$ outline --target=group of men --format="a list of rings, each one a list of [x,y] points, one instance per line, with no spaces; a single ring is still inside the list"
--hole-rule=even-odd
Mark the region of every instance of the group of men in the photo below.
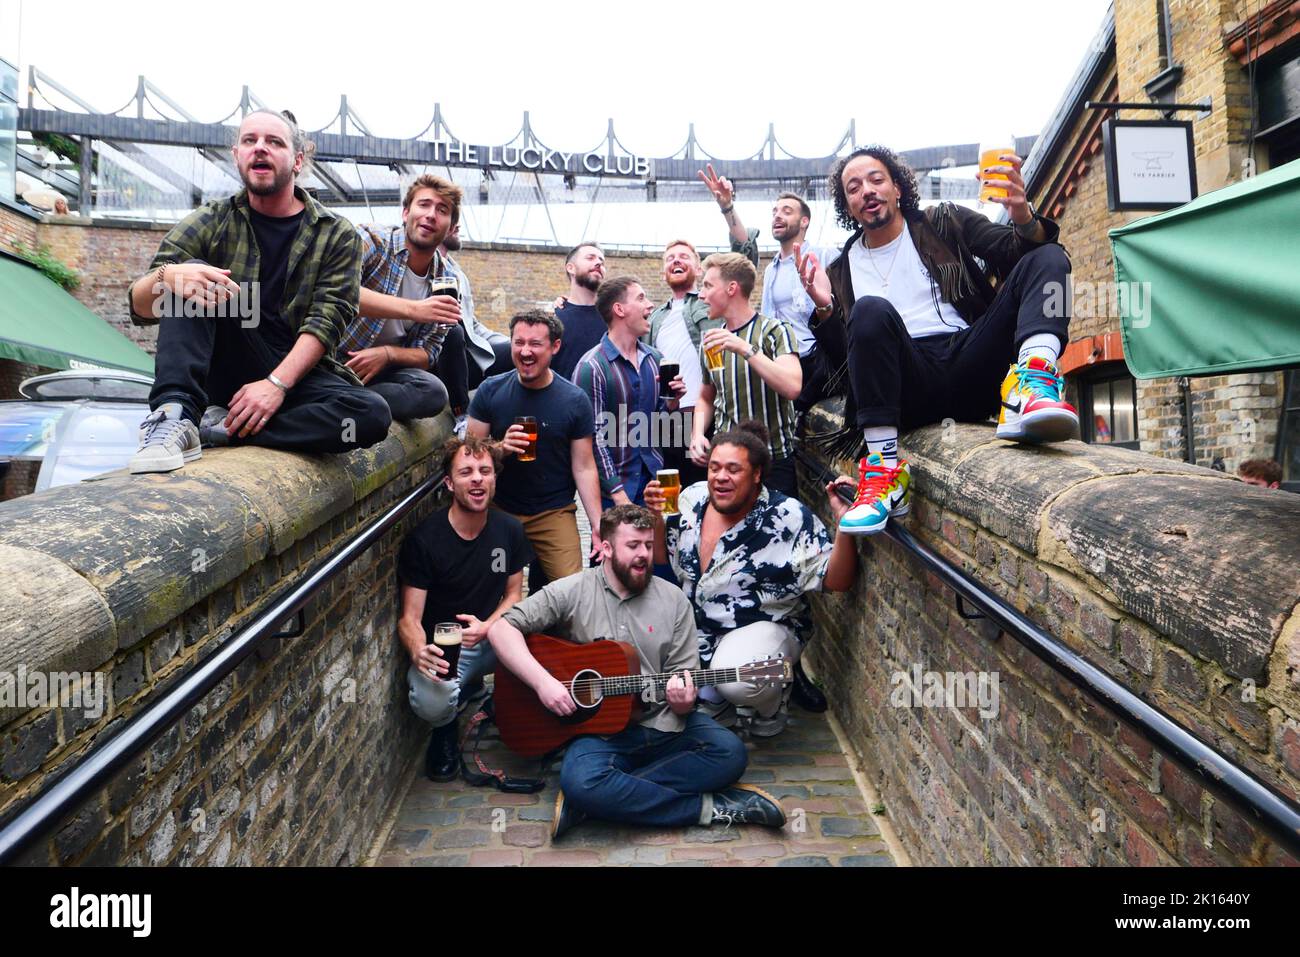
[[[808,593],[851,589],[859,560],[851,535],[872,534],[909,509],[910,473],[898,456],[898,432],[945,418],[979,422],[998,410],[998,436],[1031,443],[1069,438],[1078,428],[1055,367],[1069,324],[1047,304],[1071,268],[1052,225],[1027,204],[1017,156],[982,172],[1003,175],[1010,226],[949,203],[921,210],[913,173],[888,148],[860,148],[838,162],[829,179],[837,217],[853,234],[840,250],[807,247],[811,209],[794,193],[777,197],[771,227],[781,251],[766,268],[759,310],[750,305],[757,279],[758,237],[735,214],[733,185],[710,168],[701,174],[729,228],[732,251],[701,259],[686,239],[667,244],[661,269],[671,297],[657,305],[634,276],[606,277],[604,251],[583,242],[565,258],[570,291],[556,310],[515,314],[503,342],[474,319],[469,281],[453,260],[462,191],[439,176],[419,176],[404,196],[401,227],[352,226],[294,185],[309,153],[292,115],[258,110],[244,118],[232,153],[245,190],[192,212],[165,237],[150,271],[130,287],[131,313],[141,321],[160,318],[154,391],[132,472],[170,471],[198,457],[202,446],[246,443],[311,452],[343,452],[382,440],[391,421],[431,416],[450,404],[458,433],[446,449],[445,483],[452,501],[409,534],[399,560],[401,642],[408,654],[410,706],[433,725],[425,772],[446,781],[460,773],[456,717],[499,663],[531,687],[545,707],[562,717],[575,709],[572,694],[531,656],[524,636],[546,632],[581,642],[613,637],[635,644],[645,673],[671,673],[664,696],[620,735],[580,737],[565,751],[555,837],[588,816],[669,825],[785,821],[779,803],[757,789],[739,786],[746,750],[732,728],[762,737],[782,732],[796,687],[813,708],[826,706],[800,671],[796,685],[694,687],[690,672],[700,667],[729,668],[778,655],[796,664],[812,632]],[[856,483],[844,477],[824,488],[837,536],[798,497],[793,454],[802,412],[837,389],[846,394],[846,418],[863,450]],[[432,638],[434,624],[459,620],[464,643],[455,675]],[[666,465],[682,474],[677,513],[667,517],[657,471]],[[591,551],[584,557],[575,518],[579,501],[591,526]],[[646,431],[656,416],[677,416],[677,429]],[[661,382],[661,363],[680,371]]]

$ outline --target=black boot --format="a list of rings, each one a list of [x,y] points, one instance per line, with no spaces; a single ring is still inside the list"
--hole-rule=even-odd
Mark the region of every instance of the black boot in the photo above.
[[[437,782],[447,782],[455,779],[460,773],[460,756],[458,740],[458,724],[454,720],[441,727],[433,729],[426,753],[425,775],[431,780]]]
[[[806,674],[801,663],[796,663],[794,670],[793,686],[791,692],[792,700],[804,710],[813,713],[822,713],[826,711],[828,706],[825,696]]]
[[[782,827],[786,820],[783,810],[775,798],[753,785],[740,784],[714,793],[711,824],[756,824],[777,828]]]

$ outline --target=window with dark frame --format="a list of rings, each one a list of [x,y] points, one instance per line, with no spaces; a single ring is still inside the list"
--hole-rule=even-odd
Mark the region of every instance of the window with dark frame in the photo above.
[[[17,119],[18,113],[17,90],[17,69],[5,60],[0,59],[0,198],[12,202],[16,199]]]
[[[1300,372],[1292,370],[1284,374],[1284,399],[1279,428],[1277,448],[1277,461],[1282,465],[1282,477],[1281,488],[1294,492],[1300,492]]]
[[[1137,450],[1140,446],[1137,425],[1135,381],[1122,365],[1116,371],[1101,371],[1079,382],[1079,392],[1081,403],[1081,435],[1084,441],[1093,444],[1104,444]]]

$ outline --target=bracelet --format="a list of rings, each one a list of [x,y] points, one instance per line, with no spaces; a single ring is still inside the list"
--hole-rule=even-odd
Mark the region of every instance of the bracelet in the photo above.
[[[165,271],[169,263],[163,263],[158,270],[155,281],[155,286],[161,287],[164,291],[166,290],[165,281]]]
[[[289,390],[289,386],[272,373],[268,373],[266,379],[272,383],[276,387],[286,394]]]
[[[724,216],[730,214],[734,209],[734,204],[721,209],[721,212]]]

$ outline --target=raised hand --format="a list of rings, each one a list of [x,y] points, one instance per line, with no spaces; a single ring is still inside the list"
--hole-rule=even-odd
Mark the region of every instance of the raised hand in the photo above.
[[[806,292],[817,307],[825,307],[832,301],[832,293],[829,278],[822,268],[815,253],[810,251],[805,257],[802,253],[802,243],[796,243],[794,247],[795,267]]]
[[[734,201],[734,186],[728,178],[718,176],[711,164],[706,165],[707,172],[697,170],[697,175],[710,191],[720,208],[725,209],[733,205]]]
[[[1021,172],[1024,159],[1012,153],[1003,153],[998,158],[1007,165],[992,166],[983,168],[979,177],[986,184],[1006,191],[1006,196],[989,196],[988,201],[1007,207],[1011,218],[1014,223],[1025,225],[1033,218],[1026,195],[1026,188]],[[1007,178],[1003,180],[995,180],[986,177],[990,173],[1005,174]]]

